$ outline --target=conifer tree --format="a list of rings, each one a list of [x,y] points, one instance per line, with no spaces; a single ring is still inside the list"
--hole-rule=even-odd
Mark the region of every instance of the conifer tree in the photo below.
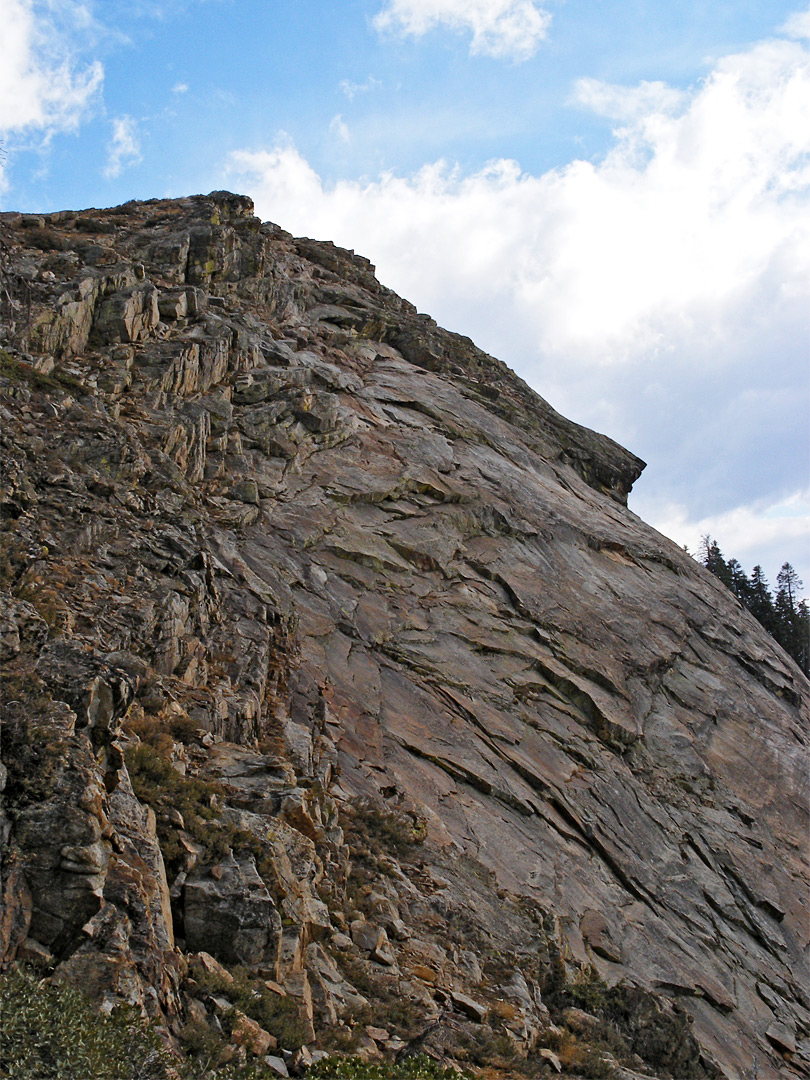
[[[799,599],[803,583],[790,563],[783,564],[777,577],[778,591],[774,599],[761,566],[755,566],[749,579],[738,561],[734,557],[726,561],[716,541],[708,534],[702,537],[698,558],[705,567],[718,577],[796,662],[806,674],[810,674],[810,608],[806,600]]]
[[[750,611],[772,635],[776,627],[776,619],[774,609],[773,597],[761,566],[758,564],[753,568],[750,580],[750,600],[747,605]]]
[[[795,645],[795,651],[791,654],[805,674],[810,675],[810,608],[807,601],[802,599],[797,606],[796,625],[797,629]]]
[[[724,583],[728,588],[732,588],[732,577],[728,566],[716,541],[707,534],[701,540],[701,560],[704,566]]]
[[[789,654],[795,657],[802,647],[802,621],[800,617],[798,595],[803,583],[790,563],[786,562],[782,566],[777,577],[778,590],[774,604],[774,613],[776,626],[775,635]]]
[[[747,607],[750,598],[751,588],[750,582],[741,565],[735,558],[730,558],[727,563],[727,567],[730,579],[730,588],[741,602]]]

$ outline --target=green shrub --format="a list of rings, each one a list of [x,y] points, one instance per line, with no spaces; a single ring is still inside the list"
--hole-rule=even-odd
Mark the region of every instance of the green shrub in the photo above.
[[[399,993],[395,983],[373,970],[371,965],[349,955],[344,955],[338,959],[348,981],[368,1000],[368,1004],[355,1011],[354,1019],[361,1023],[369,1023],[389,1029],[404,1039],[412,1038],[424,1024],[424,1007],[412,999]]]
[[[18,967],[0,976],[0,1079],[5,1080],[104,1080],[168,1080],[171,1058],[163,1048],[155,1031],[143,1025],[135,1009],[119,1007],[108,1016],[99,1016],[76,989],[38,981],[32,973]]]
[[[225,997],[236,1008],[255,1021],[265,1030],[272,1034],[285,1049],[298,1049],[306,1039],[296,1000],[292,997],[280,995],[267,988],[261,980],[252,975],[248,968],[238,966],[233,969],[232,983],[222,976],[207,971],[201,964],[192,962],[188,973],[200,989],[208,994]]]
[[[68,391],[77,395],[81,394],[85,391],[82,386],[68,374],[57,370],[50,375],[46,375],[38,371],[29,363],[18,359],[0,348],[0,376],[16,384],[27,384],[31,389],[45,393],[57,391]]]
[[[370,852],[377,854],[383,853],[400,857],[407,856],[416,847],[424,842],[426,834],[426,822],[415,814],[380,808],[364,801],[358,801],[354,806],[354,813],[347,816],[342,823],[345,831],[352,841],[352,848],[366,847]]]
[[[574,1006],[592,1014],[601,1015],[607,1006],[607,995],[608,987],[595,968],[589,966],[579,972],[568,988],[568,995]]]
[[[100,1015],[76,988],[38,980],[30,970],[15,967],[0,975],[0,1080],[277,1080],[277,1074],[258,1062],[250,1064],[235,1062],[217,1066],[214,1059],[226,1044],[215,1036],[209,1038],[199,1024],[185,1026],[189,1050],[198,1054],[200,1060],[179,1062],[165,1049],[154,1026],[143,1022],[136,1008],[119,1006],[109,1015]]]
[[[149,736],[150,741],[131,747],[126,754],[126,763],[136,796],[155,810],[161,849],[171,878],[181,869],[185,853],[179,841],[179,827],[168,820],[164,812],[170,808],[178,810],[182,816],[186,832],[204,847],[208,862],[220,862],[230,850],[235,853],[248,852],[255,857],[258,871],[272,886],[272,867],[261,841],[249,831],[215,821],[222,789],[219,784],[180,774],[171,764],[170,757],[173,741],[165,731],[155,729]]]
[[[565,1073],[573,1073],[588,1080],[609,1080],[617,1075],[616,1069],[611,1062],[605,1059],[601,1051],[607,1048],[605,1043],[598,1039],[591,1041],[576,1035],[564,1028],[555,1035],[547,1034],[544,1043],[556,1052]]]
[[[312,1067],[306,1074],[308,1078],[320,1080],[459,1080],[460,1076],[470,1076],[466,1073],[459,1074],[455,1069],[441,1065],[424,1054],[413,1057],[406,1058],[398,1062],[368,1063],[357,1057],[351,1057],[338,1060],[328,1059]]]
[[[54,795],[65,767],[66,756],[65,737],[54,724],[50,723],[47,711],[53,704],[45,693],[43,684],[35,673],[25,671],[20,675],[13,674],[3,679],[3,691],[6,707],[4,721],[0,728],[0,757],[8,767],[8,779],[4,794],[7,804],[15,810],[32,803],[43,803]]]

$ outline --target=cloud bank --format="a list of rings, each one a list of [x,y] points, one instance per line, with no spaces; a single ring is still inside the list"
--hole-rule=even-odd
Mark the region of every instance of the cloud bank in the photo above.
[[[64,32],[65,21],[86,22],[89,17],[82,6],[64,0],[59,26],[52,17],[52,5],[31,0],[0,0],[0,132],[5,136],[15,133],[38,131],[48,136],[60,131],[74,131],[99,92],[103,81],[103,67],[98,61],[83,67],[78,64],[68,36]]]
[[[532,0],[389,0],[374,20],[376,30],[398,33],[406,36],[421,37],[436,27],[445,26],[455,31],[472,31],[470,55],[485,55],[520,62],[532,57],[546,35],[552,17]]]
[[[801,492],[807,497],[808,333],[807,284],[810,266],[810,55],[801,42],[781,36],[720,60],[706,79],[687,94],[657,82],[622,88],[584,79],[574,87],[573,104],[614,119],[613,146],[601,162],[578,161],[535,177],[511,160],[498,160],[471,174],[438,160],[405,177],[387,173],[369,181],[342,181],[327,187],[289,140],[266,150],[243,150],[230,156],[230,176],[256,199],[258,212],[294,232],[331,239],[362,252],[376,263],[381,280],[509,363],[561,411],[620,440],[651,462],[630,504],[691,548],[713,521],[747,521],[750,537],[777,530],[767,510],[792,498],[790,534]],[[744,561],[745,528],[735,528],[736,556]],[[805,23],[795,19],[789,29],[795,34]]]

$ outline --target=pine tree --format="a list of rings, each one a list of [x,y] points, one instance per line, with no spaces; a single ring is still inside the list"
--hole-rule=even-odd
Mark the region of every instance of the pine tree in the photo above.
[[[797,573],[787,561],[782,566],[777,577],[778,589],[774,603],[775,635],[787,652],[795,658],[806,648],[806,640],[802,639],[806,630],[799,615],[799,605],[798,596],[803,584]]]
[[[728,566],[716,541],[712,539],[707,533],[701,540],[701,560],[704,566],[728,587],[732,589],[732,577]]]
[[[810,608],[804,599],[797,604],[795,650],[792,654],[797,663],[806,675],[810,675]]]
[[[776,625],[773,597],[761,566],[758,564],[753,568],[750,580],[750,598],[747,607],[759,622],[773,635]]]
[[[702,539],[697,558],[712,573],[718,577],[794,660],[805,674],[810,674],[810,609],[806,600],[798,598],[804,585],[790,563],[783,564],[777,577],[778,590],[775,599],[771,592],[761,566],[755,566],[749,579],[738,561],[734,557],[726,561],[716,541],[707,533]]]
[[[777,577],[777,583],[779,587],[779,593],[784,593],[791,612],[795,612],[798,601],[798,595],[803,586],[803,583],[794,569],[789,562],[784,562]]]
[[[730,589],[747,608],[750,597],[751,589],[750,582],[741,565],[735,558],[730,558],[727,563],[727,569],[731,580]]]

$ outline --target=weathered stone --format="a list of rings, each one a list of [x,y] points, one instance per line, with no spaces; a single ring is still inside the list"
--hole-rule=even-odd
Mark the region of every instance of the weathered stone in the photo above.
[[[30,890],[24,875],[19,867],[4,867],[2,890],[2,911],[0,915],[0,957],[4,961],[13,960],[26,941],[33,913],[33,904]]]
[[[283,1059],[274,1055],[268,1055],[263,1058],[264,1064],[270,1069],[282,1077],[288,1077],[289,1073],[286,1064]]]
[[[547,1048],[542,1048],[538,1050],[538,1056],[543,1060],[548,1062],[556,1072],[561,1073],[562,1071],[562,1064],[559,1057],[551,1050]]]
[[[17,960],[37,965],[42,968],[52,965],[54,961],[54,957],[50,950],[35,940],[30,938],[25,938],[17,948],[14,957]]]
[[[235,483],[230,490],[230,497],[238,501],[250,504],[255,504],[259,502],[258,488],[255,480],[248,479]]]
[[[779,1050],[789,1054],[796,1053],[796,1041],[794,1032],[783,1023],[775,1022],[768,1027],[766,1031],[766,1036]]]
[[[457,1010],[477,1023],[483,1023],[488,1013],[488,1008],[463,993],[456,991],[450,991],[450,998],[453,1005]]]
[[[211,955],[203,950],[189,956],[189,960],[200,965],[202,969],[211,975],[213,975],[227,983],[233,983],[233,977],[231,973]]]
[[[231,1038],[237,1045],[246,1047],[251,1054],[262,1057],[268,1050],[276,1048],[277,1042],[275,1038],[262,1028],[259,1024],[242,1013],[238,1011],[233,1024]]]
[[[319,944],[314,943],[307,946],[305,960],[314,1007],[325,1022],[333,1025],[340,1019],[347,1019],[358,1012],[367,1003],[367,999],[348,982],[334,961]]]
[[[144,339],[157,324],[159,320],[158,292],[150,282],[146,284],[135,286],[102,300],[95,314],[92,335],[95,342],[102,345],[118,342],[135,342]]]
[[[389,1039],[390,1034],[387,1030],[375,1027],[367,1024],[365,1028],[366,1034],[376,1042],[381,1043],[385,1043]]]
[[[179,291],[161,292],[158,298],[158,305],[160,316],[165,319],[173,320],[184,318],[189,312],[189,307],[188,294],[184,289]]]
[[[376,1060],[382,1056],[382,1052],[376,1041],[367,1034],[364,1034],[356,1041],[355,1052],[362,1060],[367,1062]]]
[[[303,1030],[303,1041],[308,1044],[315,1039],[313,998],[309,980],[306,970],[287,972],[284,977],[284,987],[289,997],[295,1000],[298,1007],[298,1018]]]
[[[257,872],[252,856],[236,858],[230,854],[218,867],[221,873],[217,878],[204,870],[191,872],[184,885],[184,922],[187,947],[194,951],[207,951],[225,963],[257,964],[276,950],[281,928],[281,920],[266,886]]]
[[[387,931],[391,937],[400,942],[407,941],[411,936],[411,932],[403,920],[394,917],[386,927]]]
[[[622,958],[620,949],[613,942],[607,922],[601,914],[591,909],[587,909],[580,920],[580,929],[584,940],[598,956],[616,963],[620,963]]]
[[[355,945],[368,952],[372,952],[382,947],[387,941],[387,936],[383,928],[374,923],[365,920],[356,919],[350,925],[351,938]]]
[[[379,946],[371,951],[370,958],[376,962],[385,966],[393,968],[397,965],[396,956],[392,950],[387,940]]]
[[[438,972],[424,965],[416,964],[410,970],[411,974],[416,978],[432,984],[437,982],[439,978]]]

